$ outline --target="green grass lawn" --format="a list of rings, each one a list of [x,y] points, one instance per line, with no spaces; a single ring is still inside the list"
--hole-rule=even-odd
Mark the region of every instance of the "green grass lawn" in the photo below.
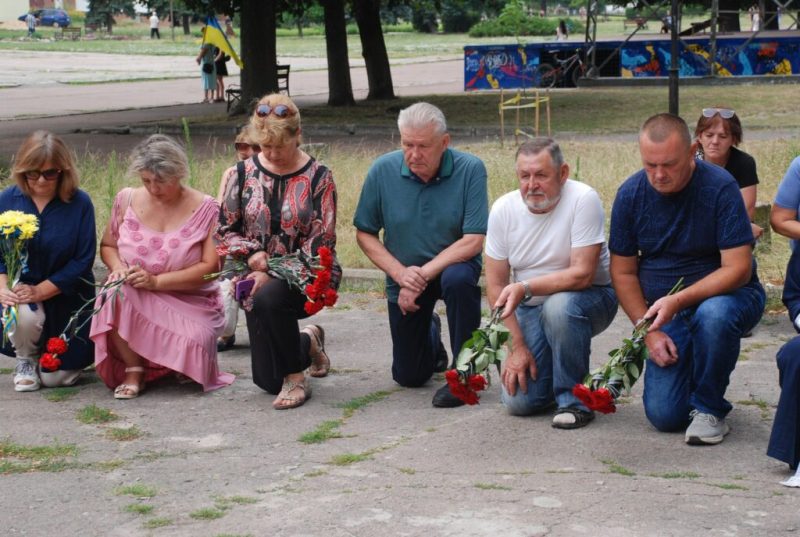
[[[192,25],[192,35],[185,36],[181,27],[175,28],[175,42],[171,38],[171,33],[167,23],[161,22],[161,40],[150,40],[148,24],[125,21],[115,25],[111,37],[96,32],[95,38],[76,41],[54,41],[54,35],[58,30],[44,27],[36,30],[41,39],[28,40],[24,29],[14,30],[0,29],[0,50],[26,50],[109,53],[119,54],[188,55],[195,53],[200,39],[200,25]],[[422,34],[412,31],[406,26],[384,28],[385,42],[390,58],[426,57],[448,55],[462,55],[464,45],[483,45],[517,43],[518,39],[512,36],[489,38],[472,38],[465,34]],[[308,28],[301,39],[294,29],[278,29],[277,50],[278,57],[326,57],[325,38],[319,28]],[[623,30],[623,17],[609,17],[607,21],[598,21],[597,38],[622,38],[633,29]],[[352,59],[362,59],[362,51],[359,37],[352,27],[348,39],[348,56]],[[537,37],[519,37],[520,44],[555,40],[555,36]],[[651,21],[646,33],[657,34],[660,28],[659,21]],[[684,17],[684,27],[688,24],[705,17]],[[571,40],[583,41],[583,33],[571,35]],[[237,37],[231,39],[234,49],[240,50],[239,41]],[[742,18],[742,28],[748,28],[749,20],[745,14]]]

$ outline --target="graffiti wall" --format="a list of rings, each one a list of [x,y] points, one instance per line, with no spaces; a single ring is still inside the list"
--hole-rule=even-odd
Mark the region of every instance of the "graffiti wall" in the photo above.
[[[778,38],[755,40],[745,44],[746,39],[721,38],[717,40],[717,52],[715,60],[718,74],[722,76],[743,76],[800,74],[800,38]],[[620,75],[624,77],[667,76],[671,60],[670,43],[662,41],[639,41],[627,43],[621,51],[620,64]],[[681,77],[699,77],[711,75],[710,46],[707,39],[681,41],[680,46],[679,68]]]
[[[584,45],[581,43],[550,43],[518,45],[464,46],[464,90],[509,89],[531,88],[537,85],[536,71],[543,54],[548,56],[555,51],[571,50]],[[758,37],[745,45],[746,37],[718,37],[716,59],[717,71],[720,76],[747,76],[800,74],[800,33],[793,32],[785,37]],[[627,42],[620,51],[618,77],[636,77],[667,76],[670,64],[670,43],[668,39],[654,39]],[[709,36],[687,38],[680,42],[680,77],[701,77],[711,75]],[[612,51],[621,45],[620,41],[598,42],[598,51]],[[604,71],[603,76],[613,75]]]

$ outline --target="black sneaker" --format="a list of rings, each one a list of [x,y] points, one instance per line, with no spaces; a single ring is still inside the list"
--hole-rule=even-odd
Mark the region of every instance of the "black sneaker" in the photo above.
[[[447,352],[441,340],[442,328],[440,316],[434,312],[433,314],[432,321],[439,337],[434,366],[434,372],[438,373],[446,371],[448,367],[449,360]]]
[[[459,399],[450,392],[449,386],[446,384],[438,389],[435,394],[432,401],[433,406],[439,408],[452,408],[459,407],[465,404],[462,400]]]

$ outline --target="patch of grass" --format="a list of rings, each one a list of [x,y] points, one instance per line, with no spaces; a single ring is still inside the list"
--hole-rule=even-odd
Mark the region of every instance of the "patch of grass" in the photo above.
[[[225,533],[221,534],[217,534],[213,537],[253,537],[252,534],[234,534]]]
[[[404,467],[398,468],[398,470],[402,473],[410,475],[414,475],[416,472],[416,470],[412,468]]]
[[[352,368],[338,368],[332,367],[328,373],[334,375],[338,375],[355,374],[362,373],[363,371],[362,369]]]
[[[155,517],[147,520],[143,522],[143,527],[146,529],[155,529],[167,526],[174,524],[173,523],[172,519],[165,517]]]
[[[79,410],[76,416],[77,420],[85,424],[95,424],[112,422],[118,419],[118,417],[114,412],[109,409],[99,407],[95,404],[91,404]]]
[[[699,478],[702,476],[694,472],[687,471],[683,471],[679,472],[678,471],[674,472],[667,472],[659,474],[649,474],[653,477],[658,477],[666,479],[694,479]]]
[[[748,361],[750,358],[749,354],[745,352],[741,352],[737,359],[737,361],[742,362]]]
[[[78,452],[77,446],[70,444],[63,444],[55,443],[51,445],[28,446],[17,444],[7,440],[4,440],[0,442],[0,459],[10,457],[31,460],[42,460],[77,456]]]
[[[8,375],[14,373],[14,368],[0,368],[0,374],[3,375]]]
[[[749,490],[748,488],[740,485],[727,483],[703,483],[706,485],[726,490],[740,490],[745,491]]]
[[[344,409],[343,414],[345,418],[349,418],[357,411],[373,403],[381,401],[393,393],[393,391],[378,391],[359,397],[350,400],[337,406]]]
[[[154,507],[153,505],[134,503],[135,504],[130,504],[124,507],[124,511],[131,513],[142,515],[150,514],[153,511]]]
[[[141,498],[151,498],[157,495],[157,490],[153,487],[141,484],[136,484],[132,485],[129,485],[117,487],[113,492],[117,495],[124,495]]]
[[[100,461],[92,464],[93,467],[103,471],[112,471],[122,467],[126,464],[126,461],[119,459],[114,459],[112,460],[104,461]]]
[[[212,520],[219,519],[225,515],[225,511],[218,508],[203,508],[191,512],[189,515],[191,518],[199,520]]]
[[[771,415],[769,404],[765,401],[761,399],[756,399],[755,398],[748,400],[740,400],[735,403],[744,406],[753,406],[757,407],[760,411],[762,419],[766,420],[770,419]]]
[[[299,442],[306,444],[318,444],[334,438],[342,438],[342,435],[337,431],[338,427],[342,424],[342,420],[329,420],[321,423],[312,431],[302,434],[298,439]]]
[[[478,482],[473,485],[476,488],[483,490],[501,490],[508,491],[512,490],[511,487],[504,486],[496,484]]]
[[[303,477],[306,478],[321,477],[319,476],[327,475],[328,472],[324,470],[320,469],[319,470],[315,470],[304,474]]]
[[[220,509],[228,509],[232,505],[243,505],[254,504],[260,501],[256,498],[247,496],[235,495],[233,496],[223,497],[219,497],[215,499],[215,505]]]
[[[336,466],[345,466],[349,465],[366,460],[370,459],[372,454],[371,452],[365,452],[361,453],[348,453],[336,455],[332,457],[329,463]]]
[[[629,477],[636,476],[635,472],[632,471],[620,465],[612,460],[601,460],[602,463],[606,465],[609,472]]]
[[[119,428],[115,427],[109,428],[106,432],[106,436],[112,440],[121,441],[130,441],[139,438],[144,434],[137,426],[134,425],[126,428]]]
[[[76,387],[56,387],[51,389],[47,390],[43,393],[44,398],[52,402],[61,402],[66,400],[70,398],[79,393],[80,389]]]

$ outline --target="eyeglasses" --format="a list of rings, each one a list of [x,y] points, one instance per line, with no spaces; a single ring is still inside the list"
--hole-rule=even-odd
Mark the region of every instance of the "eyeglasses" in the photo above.
[[[256,111],[257,116],[262,118],[267,117],[271,113],[280,118],[284,118],[294,114],[294,112],[286,105],[280,104],[273,106],[268,105],[270,104],[261,104],[257,106]]]
[[[47,181],[55,181],[61,176],[62,170],[58,169],[49,169],[47,170],[29,170],[24,172],[25,178],[29,181],[37,181],[41,176]]]
[[[234,146],[237,151],[245,151],[249,149],[256,153],[261,152],[261,147],[256,144],[250,144],[243,142],[235,142]]]
[[[724,119],[731,119],[735,115],[735,111],[733,109],[721,108],[704,108],[702,111],[702,115],[707,118],[711,118],[718,114]]]

